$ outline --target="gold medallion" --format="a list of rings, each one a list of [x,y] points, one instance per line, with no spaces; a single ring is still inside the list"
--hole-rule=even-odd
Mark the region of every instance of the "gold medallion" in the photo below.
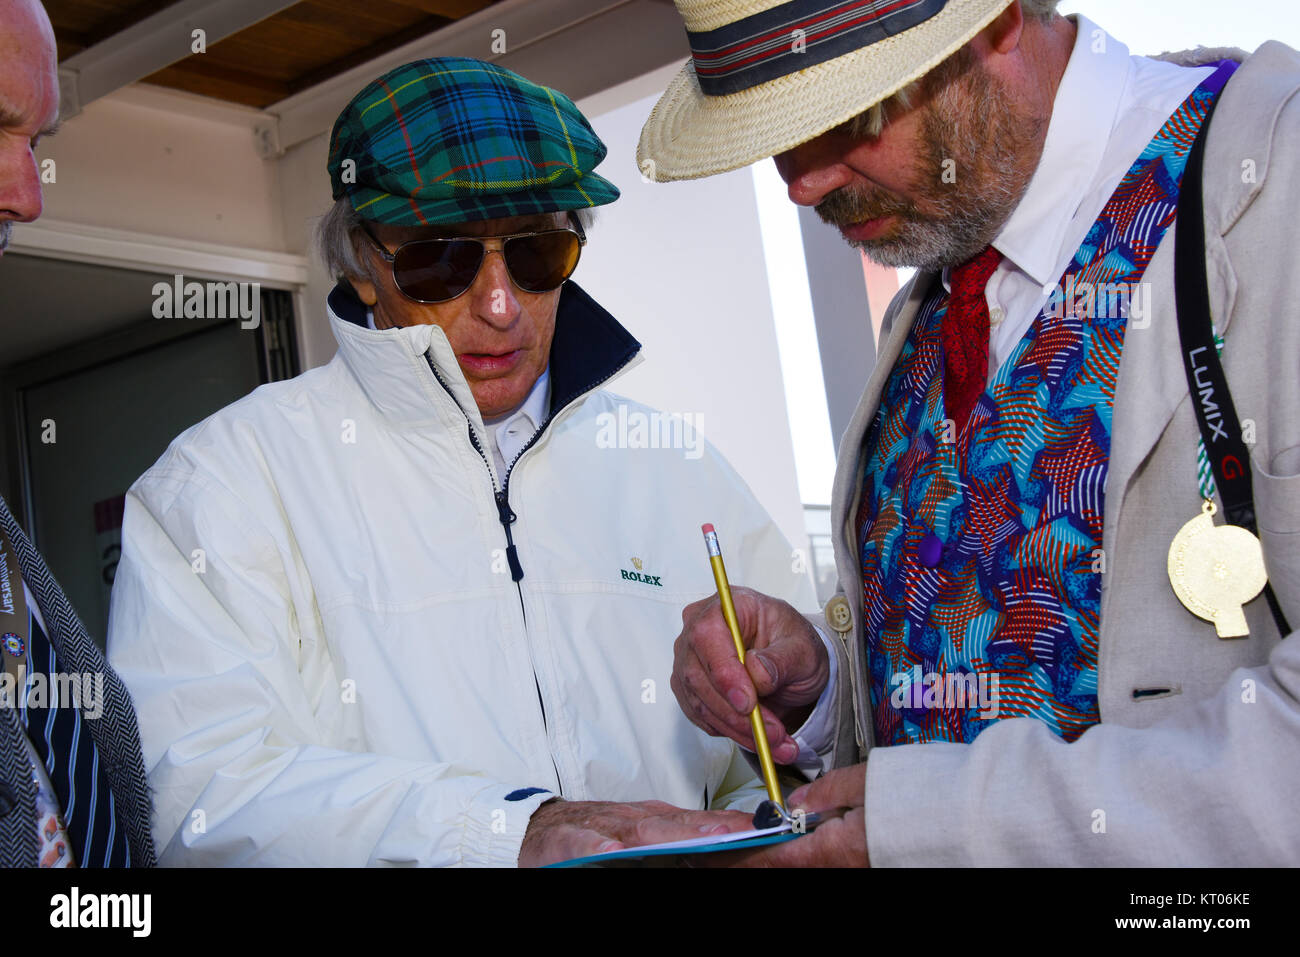
[[[1261,592],[1268,581],[1260,541],[1249,530],[1233,525],[1216,526],[1211,518],[1218,510],[1212,501],[1205,501],[1202,513],[1184,525],[1173,540],[1168,555],[1168,572],[1174,592],[1185,607],[1200,618],[1214,622],[1219,638],[1247,637],[1249,631],[1242,607]]]

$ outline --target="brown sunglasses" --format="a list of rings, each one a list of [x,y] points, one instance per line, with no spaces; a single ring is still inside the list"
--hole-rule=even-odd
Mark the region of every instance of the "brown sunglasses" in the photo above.
[[[522,291],[537,293],[553,290],[565,282],[576,268],[586,236],[576,217],[570,217],[571,227],[503,236],[416,240],[402,244],[390,253],[363,222],[362,231],[378,253],[391,265],[395,285],[408,299],[427,304],[450,301],[465,293],[472,285],[486,257],[487,249],[484,239],[502,240],[502,255],[511,281]]]

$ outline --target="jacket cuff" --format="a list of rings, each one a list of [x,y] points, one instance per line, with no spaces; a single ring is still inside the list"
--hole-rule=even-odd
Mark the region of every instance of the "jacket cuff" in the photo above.
[[[532,815],[543,804],[559,795],[541,788],[492,785],[475,795],[464,816],[460,857],[466,867],[517,867],[522,843]]]
[[[810,621],[827,652],[829,673],[827,685],[823,689],[813,709],[802,725],[791,734],[801,748],[800,761],[811,759],[816,760],[817,756],[830,752],[836,730],[838,674],[839,669],[838,654],[832,639],[828,638],[822,627]]]

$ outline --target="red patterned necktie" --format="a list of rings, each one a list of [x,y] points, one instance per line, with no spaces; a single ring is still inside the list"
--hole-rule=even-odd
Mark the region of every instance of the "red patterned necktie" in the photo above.
[[[941,331],[945,365],[944,376],[944,395],[946,415],[955,422],[959,431],[965,424],[987,383],[990,322],[986,291],[987,282],[1003,259],[1002,254],[990,246],[970,260],[952,270],[950,300]]]

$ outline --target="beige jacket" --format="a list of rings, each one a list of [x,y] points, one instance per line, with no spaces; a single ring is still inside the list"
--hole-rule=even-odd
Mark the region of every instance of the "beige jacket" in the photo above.
[[[1226,641],[1177,602],[1167,576],[1167,550],[1177,531],[1200,510],[1194,474],[1198,434],[1180,353],[1173,289],[1175,232],[1171,228],[1148,267],[1154,309],[1150,325],[1127,333],[1117,387],[1102,541],[1108,563],[1103,584],[1099,669],[1100,724],[1068,745],[1033,718],[1002,720],[969,745],[934,743],[872,749],[861,621],[861,576],[852,527],[860,488],[862,444],[891,371],[936,274],[920,274],[894,299],[884,320],[879,359],[843,441],[833,495],[834,546],[844,601],[827,606],[827,621],[841,624],[840,710],[834,761],[840,767],[866,758],[866,830],[871,862],[878,865],[1300,865],[1300,827],[1293,807],[1300,792],[1300,634],[1281,640],[1262,595],[1246,607],[1250,638]],[[1227,343],[1222,358],[1240,419],[1255,426],[1252,467],[1258,520],[1270,580],[1291,624],[1300,623],[1300,170],[1300,53],[1269,42],[1243,64],[1223,94],[1208,137],[1205,170],[1206,244],[1213,316]]]

